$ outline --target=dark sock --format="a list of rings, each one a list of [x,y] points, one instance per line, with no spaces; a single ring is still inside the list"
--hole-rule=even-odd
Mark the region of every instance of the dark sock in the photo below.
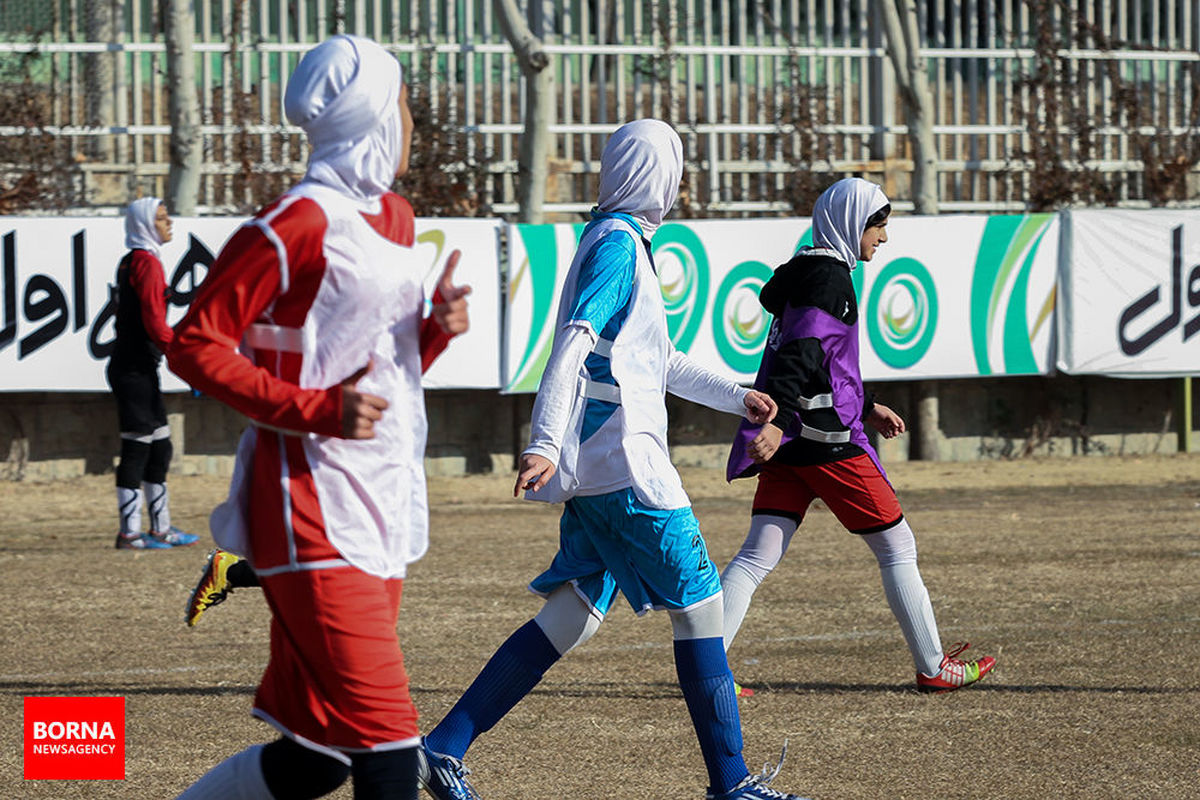
[[[229,567],[226,572],[226,577],[229,583],[230,588],[254,587],[260,585],[257,575],[253,570],[248,561],[241,559]]]
[[[500,647],[456,704],[426,737],[426,743],[430,750],[461,759],[476,736],[490,729],[534,687],[560,656],[538,624],[531,620],[512,634]]]
[[[355,754],[352,758],[353,800],[417,800],[418,794],[417,771],[417,751],[415,747]]]
[[[742,735],[733,678],[728,666],[721,637],[700,639],[678,640],[674,642],[675,661],[680,684],[696,733],[709,776],[710,790],[716,793],[728,791],[749,774],[742,755]]]
[[[261,767],[266,785],[275,798],[291,800],[313,800],[332,792],[344,782],[350,773],[350,767],[339,760],[302,746],[287,738],[281,738],[264,747],[261,753]]]

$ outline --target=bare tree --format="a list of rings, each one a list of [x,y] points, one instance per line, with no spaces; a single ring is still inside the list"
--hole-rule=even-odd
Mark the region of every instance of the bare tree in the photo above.
[[[910,144],[913,156],[912,193],[915,213],[931,215],[938,214],[938,157],[933,133],[934,107],[929,85],[926,61],[921,54],[920,22],[916,0],[877,0],[887,35],[887,50],[894,69],[896,80],[904,106]],[[918,381],[912,387],[912,396],[916,411],[915,457],[921,460],[939,460],[940,435],[938,386],[935,381]]]
[[[524,118],[524,129],[520,138],[518,161],[518,187],[519,221],[526,223],[539,223],[543,222],[551,143],[549,127],[553,114],[553,70],[549,69],[550,61],[541,41],[530,29],[514,0],[495,0],[496,11],[503,31],[512,46],[526,81],[526,108]]]
[[[926,61],[920,52],[921,43],[919,14],[916,0],[878,0],[887,36],[887,49],[905,108],[909,139],[913,155],[913,198],[916,214],[938,214],[937,166],[938,158],[933,132],[934,107],[929,85]]]
[[[162,0],[162,15],[167,56],[168,89],[169,97],[168,108],[171,127],[170,146],[170,160],[166,197],[167,204],[173,213],[184,216],[194,215],[200,186],[201,140],[198,127],[199,109],[195,80],[194,37],[194,19],[191,0]]]

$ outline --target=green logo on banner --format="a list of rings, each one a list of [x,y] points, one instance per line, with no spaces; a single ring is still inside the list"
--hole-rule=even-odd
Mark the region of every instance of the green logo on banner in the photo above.
[[[709,266],[706,251],[698,235],[683,224],[666,224],[657,231],[651,244],[667,317],[669,335],[677,349],[687,352],[699,329],[707,300],[709,283]]]
[[[973,274],[970,323],[973,349],[979,374],[1035,374],[1039,371],[1032,347],[1032,340],[1053,311],[1054,295],[1053,289],[1042,303],[1031,326],[1027,311],[1029,279],[1039,244],[1049,228],[1053,214],[989,217],[982,236]],[[1001,331],[1003,365],[996,369],[992,367],[990,347],[999,324]]]
[[[520,357],[507,391],[536,391],[552,347],[555,318],[551,311],[554,306],[558,270],[557,225],[541,225],[520,225],[515,227],[525,247],[526,259],[513,270],[508,292],[510,308],[514,297],[526,283],[531,296],[531,309],[528,322],[529,326],[525,349]],[[577,237],[584,225],[577,225],[574,230]]]
[[[866,324],[869,340],[876,353],[885,364],[898,369],[905,369],[917,363],[928,351],[936,329],[938,314],[938,306],[936,289],[928,269],[917,260],[905,257],[894,260],[885,267],[873,283],[867,305]]]
[[[773,274],[772,268],[761,262],[749,261],[736,265],[724,278],[715,296],[712,317],[712,334],[717,350],[726,364],[738,373],[753,373],[758,369],[759,357],[768,333],[770,318],[759,302],[759,291]]]

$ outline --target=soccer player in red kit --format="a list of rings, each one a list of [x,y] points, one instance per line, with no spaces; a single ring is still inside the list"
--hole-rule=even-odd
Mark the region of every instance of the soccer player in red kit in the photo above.
[[[458,254],[452,254],[433,303],[439,312],[425,319],[421,268],[412,253],[415,222],[410,204],[389,188],[408,167],[412,122],[398,61],[372,40],[339,34],[306,53],[289,82],[284,104],[288,119],[305,130],[312,150],[305,179],[244,224],[224,247],[186,318],[178,325],[168,359],[173,370],[196,388],[247,415],[253,423],[241,439],[229,498],[211,516],[217,545],[249,559],[272,610],[270,659],[256,694],[253,713],[283,734],[274,742],[249,748],[223,761],[180,796],[184,798],[314,798],[331,792],[352,775],[355,798],[416,798],[417,717],[395,630],[405,568],[426,551],[428,520],[423,460],[427,427],[421,385],[422,365],[466,325],[465,288],[449,283]]]

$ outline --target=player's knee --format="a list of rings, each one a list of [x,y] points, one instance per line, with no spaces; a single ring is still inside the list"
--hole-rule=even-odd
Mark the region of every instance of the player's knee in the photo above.
[[[263,747],[261,758],[261,766],[265,782],[273,796],[279,798],[295,798],[299,800],[310,800],[324,796],[342,785],[350,774],[350,766],[337,759],[302,746],[290,739],[282,738]]]
[[[144,472],[144,480],[151,483],[165,483],[167,474],[173,453],[173,446],[170,437],[154,440],[149,446],[149,450]]]
[[[117,468],[116,481],[117,486],[133,490],[139,489],[150,458],[151,444],[131,439],[122,438],[119,463]]]

